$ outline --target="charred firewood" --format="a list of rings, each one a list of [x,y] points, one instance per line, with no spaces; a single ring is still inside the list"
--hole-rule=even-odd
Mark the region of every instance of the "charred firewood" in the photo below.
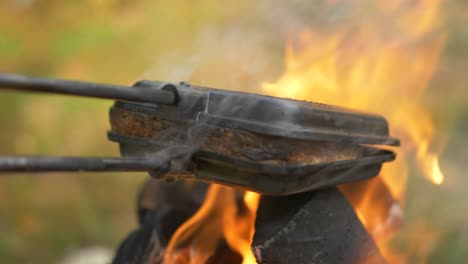
[[[349,183],[339,186],[339,189],[345,196],[354,208],[359,211],[361,217],[365,220],[365,224],[367,228],[375,238],[385,237],[399,229],[403,221],[403,212],[399,203],[394,197],[381,176],[357,182]]]
[[[116,255],[113,261],[114,264],[155,264],[162,263],[166,248],[175,231],[197,211],[205,199],[205,194],[208,188],[208,184],[192,181],[179,181],[170,183],[160,180],[150,179],[143,186],[140,191],[137,201],[137,214],[140,225],[137,230],[131,232],[118,248]],[[216,248],[206,262],[206,264],[224,263],[225,264],[238,264],[242,263],[242,256],[230,248],[224,240],[221,240]],[[185,250],[180,250],[176,259],[182,263],[188,263],[190,259],[188,248]],[[243,199],[238,199],[237,204],[240,213],[246,210],[245,205],[242,203]],[[239,191],[239,198],[243,197],[243,193]]]
[[[173,234],[179,226],[194,214],[198,209],[203,201],[206,190],[208,185],[193,181],[181,181],[169,183],[159,180],[150,179],[143,186],[138,197],[138,219],[140,224],[139,228],[131,233],[120,245],[113,262],[115,264],[160,263],[164,254],[164,250]]]
[[[156,211],[170,211],[170,208],[178,208],[179,211],[185,211],[189,212],[196,211],[199,206],[203,203],[208,186],[207,184],[202,183],[191,180],[187,180],[179,182],[169,183],[161,180],[150,179],[142,186],[137,199],[138,217],[141,225],[148,213],[152,213]]]
[[[340,192],[335,188],[282,197],[273,197],[263,196],[260,201],[255,227],[256,230],[252,247],[256,258],[259,263],[277,264],[282,263],[371,263],[386,263],[373,240],[364,228],[350,205]]]
[[[228,247],[227,243],[223,242],[218,247],[213,255],[207,260],[205,264],[217,264],[221,263],[226,264],[241,264],[243,259],[241,255],[239,253],[232,250]]]

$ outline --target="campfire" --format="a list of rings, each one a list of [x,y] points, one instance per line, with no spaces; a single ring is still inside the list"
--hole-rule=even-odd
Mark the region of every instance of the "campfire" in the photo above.
[[[207,263],[300,262],[313,258],[328,262],[343,260],[353,263],[364,262],[378,263],[384,261],[373,241],[361,225],[353,209],[336,189],[336,185],[370,178],[377,175],[383,163],[394,160],[395,154],[378,146],[399,146],[399,140],[389,136],[388,124],[382,116],[310,102],[192,86],[184,82],[178,85],[159,82],[140,81],[131,88],[100,84],[35,78],[6,74],[1,74],[0,86],[9,89],[49,92],[104,98],[119,99],[110,110],[111,129],[108,133],[109,139],[120,144],[121,158],[35,157],[4,157],[0,159],[0,170],[4,172],[77,171],[147,171],[156,179],[180,183],[164,183],[163,189],[171,190],[171,185],[187,185],[188,179],[230,186],[213,185],[206,190],[205,202],[200,204],[190,198],[169,202],[172,198],[150,197],[157,188],[149,186],[150,198],[144,191],[140,196],[142,200],[139,206],[141,231],[124,242],[116,258],[116,262],[151,263]],[[321,228],[309,228],[312,220]],[[265,195],[261,199],[255,192]]]
[[[396,4],[382,3],[379,12],[390,17],[398,13],[388,32],[369,26],[346,28],[332,34],[305,28],[292,32],[285,47],[285,72],[274,82],[265,82],[261,87],[261,94],[252,94],[250,88],[242,89],[245,93],[202,87],[183,82],[179,84],[141,80],[132,87],[42,79],[11,75],[0,75],[0,88],[79,95],[117,100],[110,110],[111,129],[107,137],[120,145],[121,158],[31,157],[0,157],[0,172],[41,171],[147,171],[153,178],[144,184],[138,198],[139,228],[123,241],[115,257],[115,263],[306,263],[311,261],[330,263],[401,263],[401,259],[387,244],[402,223],[405,192],[409,164],[412,160],[430,182],[438,185],[444,183],[444,176],[439,166],[437,151],[432,144],[434,132],[431,116],[420,98],[435,69],[445,38],[444,32],[439,32],[440,2],[436,0]]]
[[[444,183],[444,176],[440,169],[437,152],[431,145],[434,132],[429,109],[421,102],[424,91],[435,69],[446,35],[440,31],[441,1],[403,1],[398,4],[383,3],[379,12],[392,18],[392,34],[386,35],[377,28],[365,25],[358,28],[346,28],[334,34],[326,34],[306,28],[292,35],[286,45],[285,73],[275,83],[265,83],[262,88],[263,93],[269,95],[328,103],[381,114],[389,120],[392,134],[402,139],[402,148],[396,149],[398,156],[397,161],[385,165],[377,178],[359,182],[342,185],[339,188],[353,206],[359,218],[378,245],[381,252],[390,263],[402,263],[402,258],[392,251],[387,243],[403,221],[403,211],[409,162],[413,159],[424,176],[431,182],[437,185]],[[242,251],[230,244],[232,248],[242,253],[246,260],[251,260],[256,251]],[[215,194],[223,197],[223,191]],[[179,239],[176,234],[172,241]],[[185,224],[181,230],[189,227]]]

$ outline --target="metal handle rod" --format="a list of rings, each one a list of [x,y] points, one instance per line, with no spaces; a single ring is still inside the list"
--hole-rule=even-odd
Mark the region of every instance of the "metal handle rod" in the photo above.
[[[71,81],[30,77],[12,74],[8,74],[0,73],[0,89],[8,89],[38,92],[42,92],[81,96],[99,98],[150,103],[172,105],[177,103],[177,96],[172,91],[147,88],[132,88],[125,86],[76,81]]]
[[[82,171],[107,172],[132,171],[160,171],[168,166],[167,161],[155,159],[135,158],[108,158],[86,157],[44,157],[22,156],[14,156],[12,157],[0,157],[0,173],[31,172],[59,172]]]

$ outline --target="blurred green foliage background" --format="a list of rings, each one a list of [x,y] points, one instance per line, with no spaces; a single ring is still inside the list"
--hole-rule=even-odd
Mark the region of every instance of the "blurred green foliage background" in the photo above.
[[[175,0],[169,1],[93,0],[69,1],[1,0],[0,5],[0,71],[49,77],[127,84],[143,78],[173,81],[189,80],[197,84],[232,89],[251,86],[253,92],[260,87],[261,82],[274,80],[282,72],[287,26],[331,20],[321,12],[326,6],[326,1],[319,1],[304,9],[302,1],[290,1],[289,10],[297,16],[291,25],[287,25],[277,17],[285,7],[281,1],[221,1],[207,0],[193,1]],[[92,245],[99,245],[115,248],[120,240],[136,225],[135,200],[138,187],[147,176],[143,174],[69,174],[20,175],[0,177],[0,263],[56,263],[72,250]],[[431,263],[463,263],[468,261],[468,197],[466,190],[468,179],[464,173],[464,165],[468,163],[468,106],[467,101],[468,87],[468,1],[446,1],[444,12],[446,19],[444,30],[448,32],[448,40],[439,66],[427,92],[427,101],[434,113],[439,142],[446,143],[441,159],[441,166],[448,178],[443,186],[434,186],[413,172],[409,180],[407,200],[405,205],[406,221],[401,231],[394,240],[396,251],[408,252],[408,263],[418,263],[426,258]],[[7,92],[0,92],[0,155],[23,154],[73,155],[118,155],[117,146],[107,141],[105,133],[108,128],[107,112],[111,102],[89,99]],[[414,230],[427,236],[415,237]]]

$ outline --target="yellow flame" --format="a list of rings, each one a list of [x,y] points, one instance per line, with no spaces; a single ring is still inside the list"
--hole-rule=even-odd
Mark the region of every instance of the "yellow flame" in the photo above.
[[[299,36],[292,37],[286,46],[286,55],[285,74],[274,83],[264,83],[263,88],[264,92],[270,95],[315,101],[360,109],[382,114],[389,120],[393,134],[402,139],[404,152],[417,155],[422,172],[435,183],[441,183],[444,177],[440,169],[434,170],[437,166],[435,154],[429,151],[430,144],[434,136],[434,128],[429,109],[423,104],[423,93],[435,69],[446,36],[437,29],[440,22],[440,2],[436,0],[430,1],[400,1],[397,7],[394,2],[389,10],[380,11],[390,13],[397,9],[401,13],[400,17],[396,17],[393,26],[397,29],[391,37],[381,34],[381,28],[362,25],[358,30],[345,28],[341,31],[328,35],[319,34],[311,30],[303,30]],[[385,4],[381,3],[386,8],[390,8]]]
[[[193,264],[204,263],[215,254],[218,246],[223,239],[225,240],[231,249],[241,254],[243,260],[242,264],[256,264],[255,258],[250,248],[253,239],[255,222],[256,210],[258,206],[259,195],[251,192],[246,192],[243,197],[247,211],[240,211],[236,201],[237,191],[232,188],[224,186],[212,184],[207,193],[206,198],[200,209],[175,232],[168,245],[164,258],[164,263]]]
[[[383,166],[382,175],[385,184],[372,182],[368,184],[369,190],[362,194],[356,205],[357,213],[371,233],[376,226],[381,234],[383,222],[392,220],[383,218],[392,207],[395,213],[399,207],[393,201],[404,202],[408,167],[408,163],[414,160],[422,175],[434,184],[443,184],[444,176],[440,168],[438,154],[432,148],[435,131],[430,109],[424,104],[424,92],[436,68],[447,35],[442,31],[441,0],[428,0],[412,1],[408,0],[388,1],[374,1],[377,17],[372,20],[363,20],[356,25],[345,25],[336,32],[325,34],[318,30],[306,29],[289,39],[285,52],[286,61],[284,74],[274,83],[264,83],[262,87],[264,92],[269,95],[306,100],[348,107],[380,114],[386,117],[389,122],[392,135],[401,139],[402,147],[398,150],[398,159],[392,164]],[[389,193],[386,200],[377,197],[383,193],[376,190],[369,191],[377,186]],[[401,217],[402,213],[397,213],[395,217]],[[383,205],[389,207],[380,209]]]
[[[439,161],[438,157],[434,154],[428,154],[424,160],[427,164],[423,166],[429,171],[425,174],[428,175],[430,181],[437,185],[438,185],[442,184],[444,180],[444,176],[440,168]]]
[[[444,176],[441,170],[439,165],[439,161],[437,157],[434,157],[433,162],[433,167],[432,165],[433,170],[433,174],[432,178],[434,183],[439,185],[443,183],[444,179]]]
[[[260,196],[259,194],[252,192],[246,192],[244,196],[244,202],[249,210],[250,218],[245,222],[249,225],[248,228],[248,238],[241,243],[238,249],[242,256],[243,256],[243,260],[242,264],[256,264],[257,262],[252,252],[251,247],[251,243],[252,243],[255,230],[255,223],[256,211],[258,207]],[[231,241],[234,243],[238,243],[237,241]]]

